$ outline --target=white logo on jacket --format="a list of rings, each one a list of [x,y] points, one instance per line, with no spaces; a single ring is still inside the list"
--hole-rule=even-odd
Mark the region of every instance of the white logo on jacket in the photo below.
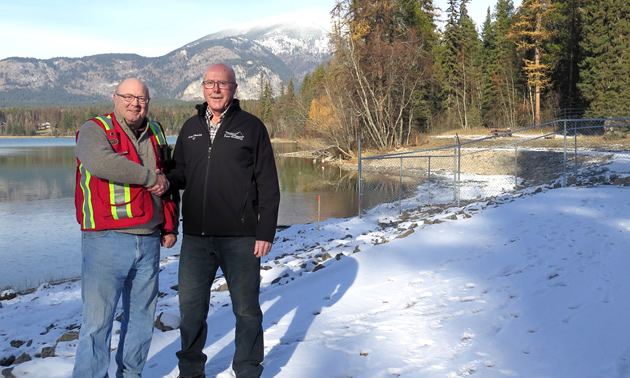
[[[188,138],[193,140],[193,141],[198,137],[202,137],[202,134],[195,134],[188,136]]]
[[[242,141],[244,138],[244,136],[240,131],[235,133],[231,132],[225,131],[224,137],[229,138],[237,139]]]

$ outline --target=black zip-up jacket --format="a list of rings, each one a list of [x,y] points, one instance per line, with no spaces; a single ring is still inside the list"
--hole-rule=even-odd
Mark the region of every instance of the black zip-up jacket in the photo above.
[[[272,242],[275,235],[280,197],[278,177],[272,147],[265,125],[256,117],[240,108],[239,101],[234,99],[224,117],[213,142],[211,144],[205,117],[207,102],[196,106],[198,114],[185,121],[178,137],[174,153],[175,166],[167,176],[173,189],[184,189],[182,210],[183,224],[183,233],[204,236],[255,236],[257,240]]]

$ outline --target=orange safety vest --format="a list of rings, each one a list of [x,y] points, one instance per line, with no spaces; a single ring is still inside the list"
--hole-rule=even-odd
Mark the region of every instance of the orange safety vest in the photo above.
[[[77,157],[75,197],[76,216],[82,231],[89,231],[113,229],[135,226],[144,224],[151,220],[153,213],[153,206],[150,192],[141,185],[115,182],[93,176],[82,164]],[[105,131],[113,151],[122,155],[134,162],[140,164],[140,158],[132,142],[111,113],[91,119]],[[157,167],[163,169],[163,162],[158,151],[159,146],[166,146],[167,142],[161,124],[154,122],[149,122],[150,139],[154,149]],[[177,207],[166,195],[163,199],[165,209],[166,231],[171,232],[174,228],[173,222],[177,223],[177,217],[172,216]],[[78,131],[76,137],[78,139]]]

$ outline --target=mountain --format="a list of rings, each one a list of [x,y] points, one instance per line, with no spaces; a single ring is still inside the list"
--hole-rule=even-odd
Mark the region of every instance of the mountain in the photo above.
[[[309,21],[302,21],[298,15],[277,18],[240,26],[210,34],[160,57],[145,57],[134,54],[102,54],[78,58],[56,58],[41,60],[33,58],[9,58],[0,60],[0,107],[35,105],[59,105],[97,103],[110,100],[117,84],[126,77],[136,77],[144,81],[150,89],[151,97],[159,99],[202,100],[201,78],[208,65],[217,62],[227,63],[234,68],[239,85],[237,97],[243,99],[255,99],[259,97],[261,75],[270,82],[275,94],[279,94],[282,83],[287,84],[291,76],[298,87],[304,75],[329,59],[328,35],[330,27],[320,18],[309,15]]]
[[[330,18],[326,13],[315,10],[300,11],[287,16],[281,16],[250,24],[246,24],[208,35],[183,47],[187,49],[204,42],[237,36],[253,41],[263,46],[284,61],[294,74],[295,78],[301,79],[315,67],[329,58],[330,54],[329,44]]]

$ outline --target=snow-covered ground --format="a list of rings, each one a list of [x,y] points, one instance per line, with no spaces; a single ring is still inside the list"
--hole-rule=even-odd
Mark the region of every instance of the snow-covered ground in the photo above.
[[[443,206],[422,206],[399,215],[397,205],[382,205],[360,218],[327,220],[321,224],[296,225],[279,232],[271,254],[263,260],[261,301],[265,316],[265,377],[564,377],[630,377],[630,249],[630,187],[608,186],[553,189],[532,194],[503,195],[491,201],[480,201],[458,208]],[[0,361],[18,357],[28,361],[11,366],[14,377],[68,377],[71,373],[77,340],[62,341],[79,331],[81,307],[79,281],[57,285],[42,285],[35,292],[0,302]],[[210,315],[206,373],[210,377],[230,377],[233,348],[234,319],[226,291],[213,291]],[[176,377],[178,373],[175,353],[179,348],[179,330],[163,331],[156,329],[144,377]],[[176,290],[178,261],[176,256],[165,259],[162,265],[158,313],[165,324],[176,328],[179,321]],[[220,278],[214,285],[218,288],[224,281]],[[53,357],[39,358],[42,353]]]

